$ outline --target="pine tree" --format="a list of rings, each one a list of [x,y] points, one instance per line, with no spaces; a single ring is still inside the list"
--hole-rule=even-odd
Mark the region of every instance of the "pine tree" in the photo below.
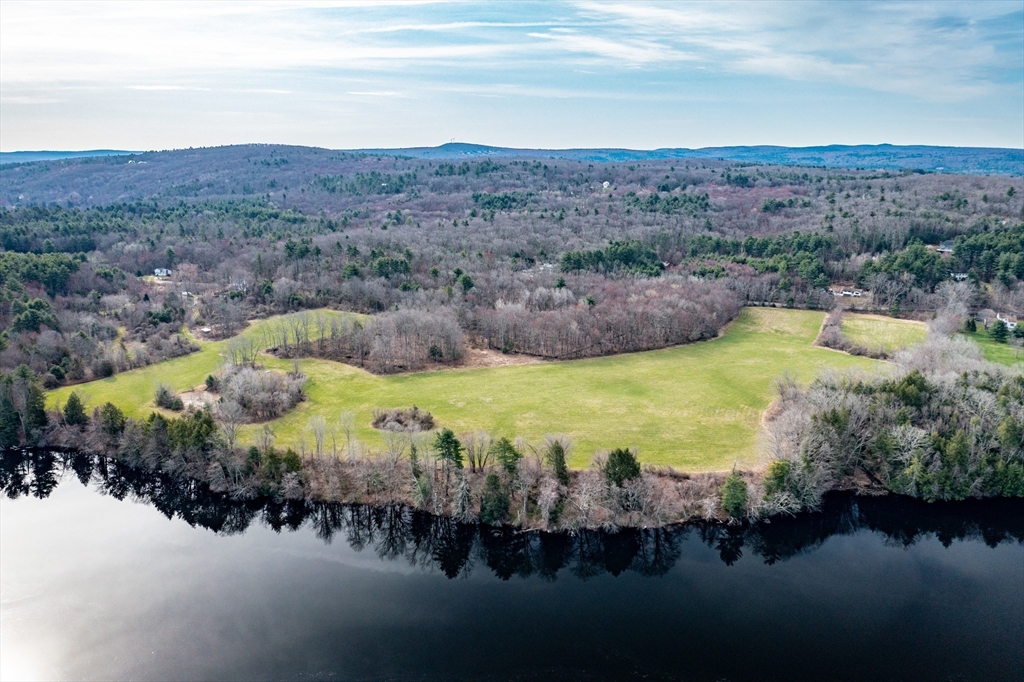
[[[63,411],[64,419],[66,424],[75,426],[85,424],[88,419],[84,408],[84,404],[76,392],[72,392],[68,398]]]
[[[463,469],[463,464],[462,452],[463,448],[461,443],[455,436],[452,430],[448,429],[444,429],[436,434],[434,445],[441,459],[452,464],[458,469]]]
[[[624,448],[617,448],[610,453],[605,468],[606,477],[609,483],[621,487],[625,481],[639,477],[641,472],[640,464],[632,451]]]
[[[570,481],[569,473],[566,461],[566,454],[565,449],[561,442],[553,441],[549,446],[546,453],[546,458],[548,462],[554,470],[555,475],[560,484],[564,486],[568,486]]]

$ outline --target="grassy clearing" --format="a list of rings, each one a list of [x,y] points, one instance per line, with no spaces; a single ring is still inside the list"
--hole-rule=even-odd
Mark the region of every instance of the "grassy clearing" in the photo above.
[[[78,385],[65,387],[49,393],[47,403],[50,408],[57,403],[63,404],[72,391],[76,391],[92,407],[109,401],[118,405],[128,416],[135,417],[145,416],[154,409],[153,400],[157,386],[162,383],[168,385],[175,391],[181,391],[202,384],[208,375],[217,371],[224,362],[222,354],[229,341],[202,342],[193,340],[202,347],[196,353],[115,375],[109,378]],[[254,321],[240,335],[255,339],[264,347],[264,334],[289,317],[285,315]],[[329,316],[350,315],[335,311],[324,310],[315,312]]]
[[[811,346],[824,315],[817,312],[748,308],[720,340],[655,351],[576,361],[493,368],[461,369],[382,377],[336,363],[308,359],[300,363],[308,378],[309,400],[273,424],[279,443],[299,444],[311,416],[323,415],[331,424],[345,411],[354,412],[358,438],[376,447],[382,442],[370,425],[373,407],[417,406],[432,412],[438,424],[459,431],[483,429],[499,435],[519,435],[538,443],[546,433],[565,433],[576,443],[570,462],[573,467],[587,467],[596,449],[636,445],[643,461],[669,465],[691,471],[723,469],[755,460],[755,441],[761,414],[771,401],[771,381],[788,370],[807,382],[823,368],[871,367],[877,363]],[[268,364],[285,368],[287,363],[271,359]]]
[[[923,342],[927,336],[927,325],[921,322],[898,319],[879,315],[849,314],[844,315],[841,330],[844,337],[854,344],[874,350],[893,351]]]
[[[336,424],[344,411],[354,412],[357,438],[376,448],[382,444],[378,434],[370,425],[373,408],[415,406],[431,411],[439,425],[462,431],[481,429],[500,435],[520,435],[536,443],[549,433],[567,433],[576,443],[570,462],[573,467],[587,467],[596,449],[623,446],[638,446],[641,460],[691,471],[718,470],[756,461],[755,444],[761,414],[770,402],[772,380],[787,371],[808,382],[823,368],[873,367],[877,362],[812,346],[824,314],[807,310],[746,309],[720,339],[668,349],[577,361],[488,368],[457,369],[380,377],[350,366],[323,360],[300,360],[301,369],[308,377],[308,400],[272,424],[279,445],[312,444],[306,425],[314,414]],[[128,414],[139,417],[151,411],[155,387],[160,380],[179,390],[198,384],[221,363],[219,353],[225,342],[207,343],[199,353],[77,387],[92,406],[109,400],[123,407]],[[291,362],[265,357],[266,366],[287,370]],[[71,388],[51,393],[49,402],[64,401]],[[251,439],[257,427],[248,427],[241,441]],[[246,331],[258,334],[261,322]]]
[[[1024,352],[1008,343],[998,343],[991,339],[986,333],[980,332],[965,335],[974,341],[980,346],[985,358],[989,361],[1011,366],[1024,362]]]

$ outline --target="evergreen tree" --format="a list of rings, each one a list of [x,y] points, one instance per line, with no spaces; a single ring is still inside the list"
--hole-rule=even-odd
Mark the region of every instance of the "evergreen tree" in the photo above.
[[[10,394],[10,386],[8,380],[8,384],[0,387],[0,448],[12,447],[19,444],[19,433],[20,415],[15,406]]]
[[[1009,331],[1005,322],[1001,319],[997,319],[996,322],[991,325],[988,331],[988,335],[995,341],[999,343],[1005,343],[1009,335]]]
[[[119,436],[123,432],[126,421],[124,414],[114,403],[107,402],[99,409],[100,424],[102,429],[109,435],[113,437]]]
[[[641,470],[640,464],[635,455],[630,449],[618,448],[610,452],[605,468],[606,477],[609,483],[621,487],[627,480],[631,480],[640,476]]]
[[[64,419],[66,424],[75,426],[84,424],[88,421],[83,402],[76,392],[72,392],[69,396],[63,410]]]
[[[48,420],[45,408],[45,395],[37,382],[33,380],[27,386],[24,420],[27,440],[34,443],[38,438],[39,433],[46,425]]]
[[[486,477],[484,490],[481,497],[480,522],[493,525],[500,523],[507,518],[510,504],[510,498],[501,483],[499,476],[492,472]]]
[[[554,441],[549,446],[546,453],[546,458],[548,462],[554,470],[555,476],[561,485],[568,486],[570,481],[569,472],[566,461],[566,452],[564,446],[559,441]]]
[[[727,478],[721,489],[721,504],[724,510],[734,517],[741,515],[747,504],[747,484],[736,472],[732,472]]]
[[[463,460],[462,455],[463,447],[461,443],[455,436],[452,430],[448,429],[442,429],[435,437],[434,446],[438,453],[438,456],[443,460],[452,464],[458,469],[463,469]]]
[[[522,453],[518,451],[507,437],[503,437],[492,444],[490,450],[495,459],[510,476],[516,472],[519,460],[522,458]]]

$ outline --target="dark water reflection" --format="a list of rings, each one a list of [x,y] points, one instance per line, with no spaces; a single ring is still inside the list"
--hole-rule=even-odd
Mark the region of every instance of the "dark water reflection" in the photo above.
[[[0,455],[0,486],[4,492],[0,584],[0,641],[5,677],[36,675],[42,679],[631,679],[1017,679],[1024,659],[1024,503],[1010,500],[933,505],[897,498],[829,497],[822,512],[751,526],[694,525],[654,530],[541,534],[464,525],[401,508],[227,499],[196,483],[142,472],[88,454],[8,451]]]

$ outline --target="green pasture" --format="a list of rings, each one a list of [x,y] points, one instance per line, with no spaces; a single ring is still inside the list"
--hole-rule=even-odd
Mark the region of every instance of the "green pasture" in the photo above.
[[[786,371],[807,383],[824,368],[873,367],[878,362],[812,346],[824,314],[810,311],[749,308],[717,340],[654,351],[583,360],[500,367],[456,369],[381,377],[341,363],[309,359],[298,363],[308,378],[308,400],[272,424],[278,446],[312,447],[309,419],[320,414],[330,425],[339,423],[344,412],[354,413],[357,438],[373,449],[383,445],[378,433],[370,427],[373,408],[415,406],[431,411],[439,425],[461,432],[482,429],[497,435],[520,436],[539,444],[546,434],[566,434],[575,442],[570,464],[586,468],[597,449],[637,446],[641,461],[669,465],[687,471],[720,470],[756,462],[756,441],[761,415],[772,399],[771,382]],[[201,383],[221,362],[220,353],[226,342],[205,343],[200,353],[51,393],[49,402],[63,401],[75,389],[93,406],[110,400],[135,417],[150,412],[156,385],[161,381],[179,390]],[[291,362],[265,356],[263,362],[270,368],[289,369]],[[260,426],[247,427],[241,441],[251,442]],[[260,325],[274,324],[273,319],[255,323],[245,333],[261,334]]]
[[[57,402],[63,404],[72,391],[76,391],[91,406],[99,405],[109,401],[118,405],[128,416],[135,417],[145,416],[154,409],[153,400],[157,386],[162,383],[168,385],[175,391],[182,391],[203,383],[207,376],[217,371],[224,363],[223,353],[231,340],[211,342],[196,341],[202,348],[195,353],[116,375],[109,378],[62,388],[49,393],[47,403],[52,408]],[[239,336],[251,338],[262,348],[272,345],[279,326],[287,323],[296,316],[305,314],[311,320],[318,315],[328,317],[352,314],[328,310],[319,310],[305,313],[277,316],[252,322]]]
[[[1024,362],[1024,351],[1023,351],[1009,343],[999,343],[990,338],[985,332],[981,331],[974,333],[965,335],[979,345],[986,360],[1006,365],[1011,366]]]
[[[893,351],[923,342],[927,336],[927,325],[921,322],[899,319],[877,315],[848,313],[844,315],[841,330],[844,337],[854,344],[874,350]]]
[[[379,434],[369,426],[373,408],[417,405],[432,412],[439,424],[461,432],[478,429],[540,442],[545,434],[562,433],[574,439],[571,465],[585,468],[597,449],[637,446],[642,460],[692,471],[722,469],[753,462],[760,416],[771,400],[771,381],[787,371],[807,382],[823,368],[867,367],[876,363],[812,346],[823,317],[819,312],[747,308],[721,339],[655,351],[576,361],[489,368],[458,369],[380,377],[347,365],[321,360],[301,360],[299,365],[308,378],[308,400],[272,424],[278,445],[312,446],[308,426],[310,418],[320,414],[331,424],[338,423],[344,411],[354,413],[357,437],[372,448],[381,446]],[[204,343],[198,353],[75,387],[64,388],[50,394],[50,404],[63,400],[75,389],[93,406],[110,400],[136,418],[150,412],[156,386],[162,382],[179,391],[199,384],[222,363],[221,353],[227,342]],[[263,326],[276,324],[273,318],[253,324],[244,334],[261,335]],[[269,367],[288,369],[291,362],[265,356],[263,362]],[[256,427],[249,427],[242,439],[252,438]]]

